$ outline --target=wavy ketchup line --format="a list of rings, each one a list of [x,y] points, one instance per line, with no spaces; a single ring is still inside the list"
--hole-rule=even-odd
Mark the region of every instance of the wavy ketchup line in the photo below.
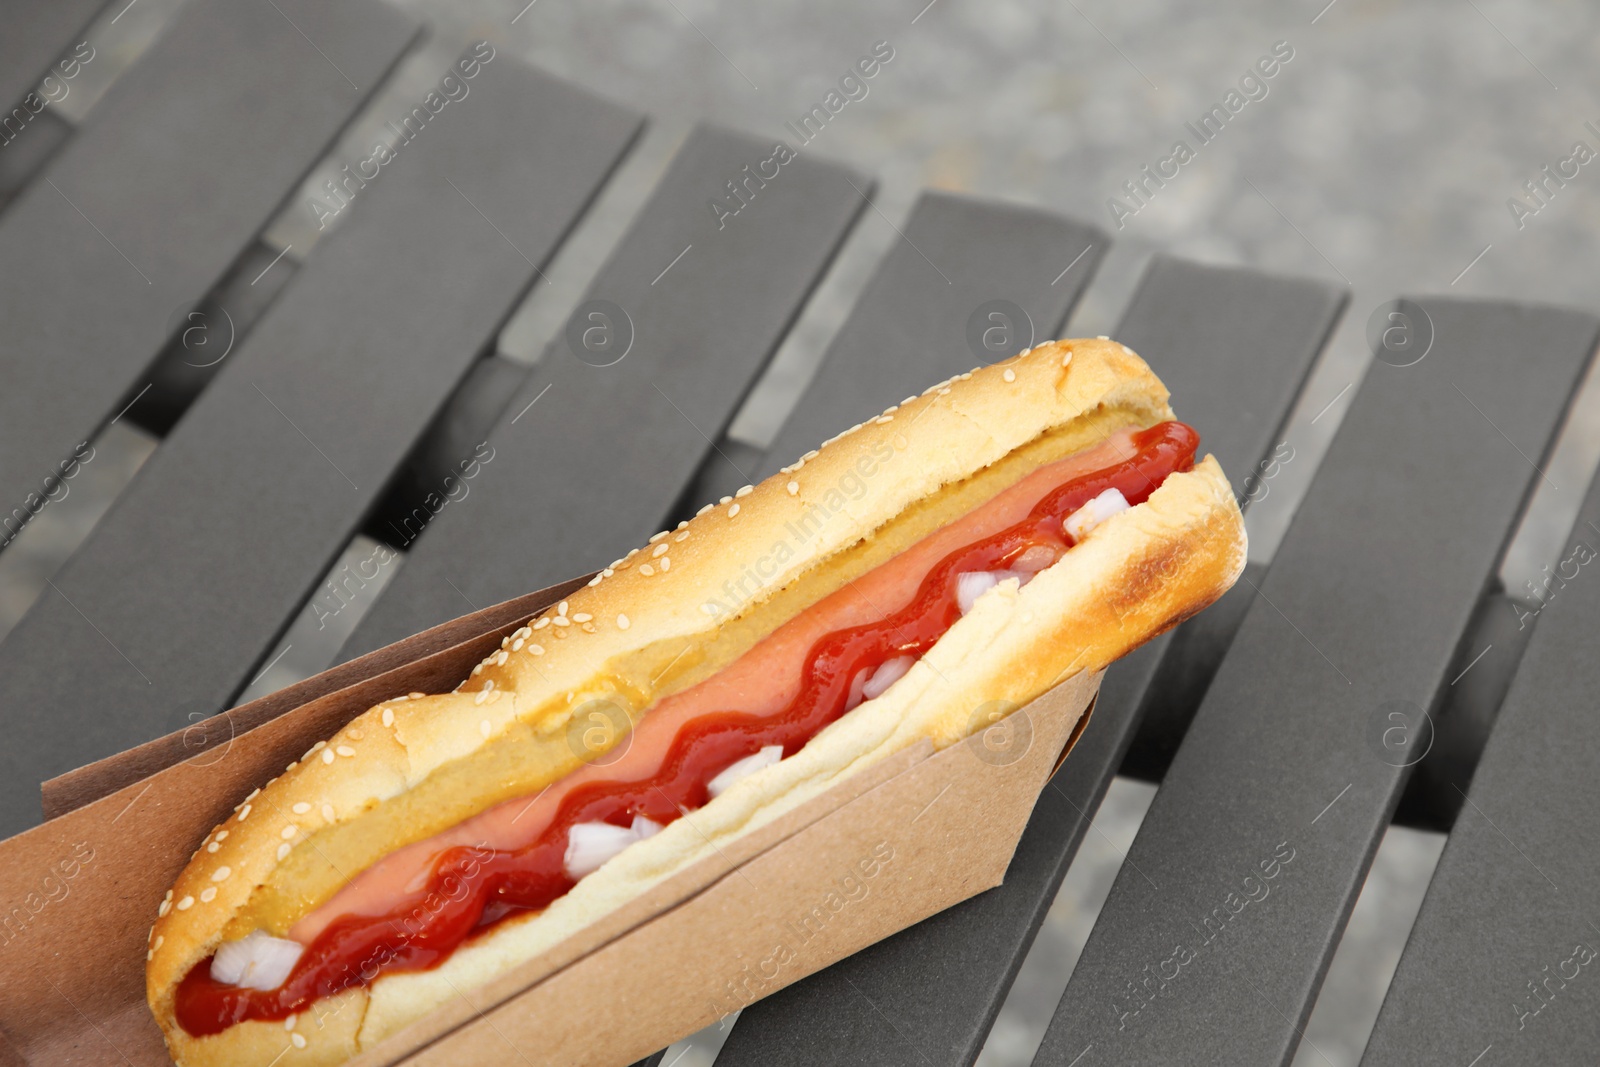
[[[895,657],[923,655],[960,616],[955,593],[959,573],[1001,569],[1032,547],[1071,548],[1062,520],[1105,490],[1116,487],[1131,505],[1143,502],[1170,473],[1191,468],[1199,440],[1193,428],[1171,420],[1132,435],[1133,453],[1119,463],[1070,480],[1044,495],[1022,521],[942,557],[925,575],[909,603],[878,621],[833,631],[814,643],[805,659],[798,695],[777,714],[762,716],[731,710],[699,716],[682,725],[656,774],[634,781],[594,781],[571,790],[539,837],[515,851],[455,845],[439,853],[426,886],[383,915],[349,915],[331,922],[314,938],[283,985],[268,992],[227,985],[210,978],[210,957],[197,964],[178,986],[176,1021],[192,1036],[209,1036],[245,1020],[281,1020],[322,998],[389,972],[423,970],[442,964],[461,943],[508,916],[543,909],[576,885],[563,868],[569,828],[580,822],[603,821],[626,827],[637,813],[664,825],[708,801],[707,783],[726,766],[769,745],[782,744],[784,757],[799,751],[814,735],[845,712],[852,678]]]

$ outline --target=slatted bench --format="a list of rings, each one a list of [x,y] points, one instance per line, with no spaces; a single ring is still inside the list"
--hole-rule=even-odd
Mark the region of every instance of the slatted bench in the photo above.
[[[0,698],[7,706],[48,708],[6,755],[7,807],[16,813],[34,804],[24,767],[53,775],[185,726],[229,705],[358,526],[434,414],[489,342],[639,128],[638,117],[501,56],[481,68],[462,103],[445,109],[360,192],[360,209],[322,244],[281,298],[220,367],[220,372],[27,616],[0,645]],[[57,649],[80,649],[71,677],[59,677]]]
[[[1600,480],[1590,485],[1581,513],[1563,546],[1549,602],[1513,613],[1501,607],[1509,619],[1537,609],[1536,627],[1469,790],[1453,794],[1462,804],[1362,1061],[1375,1067],[1441,1058],[1465,1064],[1581,1062],[1600,1040],[1600,1018],[1589,986],[1600,942],[1594,887],[1600,880],[1600,859],[1591,845],[1595,820],[1600,818],[1600,780],[1594,773],[1593,756],[1600,744],[1594,697],[1600,690],[1600,660],[1593,654],[1600,626],[1600,592],[1587,570],[1600,544]],[[1441,977],[1447,975],[1448,995],[1440,995]]]
[[[1092,1049],[1084,1062],[1280,1062],[1290,1057],[1381,835],[1425,735],[1424,716],[1472,654],[1459,641],[1507,541],[1594,346],[1600,322],[1585,314],[1477,302],[1429,300],[1422,304],[1434,327],[1433,351],[1411,367],[1375,363],[1355,395],[1336,438],[1165,777],[1082,955],[1040,1051],[1041,1063],[1064,1063]]]
[[[196,754],[286,709],[303,687],[225,717],[358,530],[383,538],[394,575],[343,647],[342,661],[468,611],[596,569],[652,533],[929,383],[1060,333],[1111,244],[1105,232],[1032,208],[931,191],[920,196],[838,328],[797,403],[763,447],[729,429],[840,249],[869,220],[870,177],[805,153],[721,220],[705,203],[771,151],[767,140],[705,125],[693,129],[531,370],[491,355],[494,340],[634,143],[644,117],[500,56],[352,201],[350,217],[293,271],[231,304],[243,263],[270,263],[262,228],[417,37],[419,25],[378,0],[194,0],[11,204],[1,208],[0,498],[28,509],[79,443],[122,416],[163,435],[150,460],[0,648],[0,834],[38,821],[37,781],[54,816],[136,780],[73,767],[137,744],[136,776]],[[1580,1063],[1600,1029],[1583,977],[1600,939],[1586,891],[1597,870],[1586,832],[1600,813],[1586,758],[1597,739],[1587,700],[1600,678],[1589,644],[1600,602],[1578,558],[1600,546],[1600,487],[1569,537],[1558,592],[1526,627],[1493,576],[1600,332],[1586,312],[1428,297],[1404,306],[1430,341],[1423,359],[1380,348],[1274,558],[1252,558],[1238,587],[1212,609],[1112,666],[1078,748],[1041,796],[1004,884],[744,1009],[717,1057],[718,1064],[970,1064],[978,1055],[1113,776],[1135,774],[1160,786],[1041,1045],[1036,1063],[1286,1063],[1293,1055],[1375,848],[1397,810],[1451,835],[1366,1053],[1370,1063]],[[1345,290],[1321,282],[1155,256],[1115,330],[1161,374],[1248,506],[1270,480],[1306,379],[1345,311]],[[0,100],[20,98],[100,6],[29,4],[0,50]],[[185,309],[239,316],[227,358],[200,368],[182,358]],[[439,509],[420,503],[434,481],[472,463],[471,492]],[[67,678],[57,667],[63,647],[80,658]]]
[[[721,227],[706,206],[709,192],[771,153],[765,140],[702,126],[690,136],[632,226],[523,387],[487,435],[496,451],[462,506],[443,509],[416,539],[402,567],[345,646],[345,656],[360,654],[468,611],[604,566],[659,529],[772,353],[851,223],[864,207],[867,179],[836,165],[803,157],[790,162],[739,216]]]
[[[0,120],[0,141],[6,143],[18,136],[36,110],[32,103],[25,103],[25,96],[37,87],[55,63],[77,43],[83,40],[82,33],[93,16],[106,4],[106,0],[23,0],[7,5],[5,33],[0,35],[0,106],[7,108],[6,115],[13,116],[15,107],[26,107],[30,118],[17,117],[13,125]]]
[[[55,106],[72,96],[74,79],[98,53],[88,39],[88,27],[106,0],[16,0],[5,7],[5,32],[0,34],[0,211],[60,146],[70,131],[70,126],[55,114]]]
[[[212,288],[417,33],[418,25],[378,0],[361,0],[335,8],[303,0],[189,6],[30,187],[0,215],[0,320],[6,323],[7,344],[0,360],[9,387],[0,394],[0,489],[8,538],[37,511],[69,456],[138,394],[141,377],[172,333],[173,319]],[[328,59],[309,46],[301,30],[315,34]]]

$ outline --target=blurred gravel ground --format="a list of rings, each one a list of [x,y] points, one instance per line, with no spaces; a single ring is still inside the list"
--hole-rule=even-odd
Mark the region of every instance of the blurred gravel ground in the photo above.
[[[767,441],[815,367],[816,358],[923,185],[1038,203],[1112,229],[1118,243],[1068,332],[1108,333],[1151,250],[1339,280],[1351,286],[1351,306],[1286,432],[1298,455],[1249,518],[1254,558],[1268,559],[1343,412],[1341,389],[1360,380],[1368,356],[1362,328],[1375,307],[1397,293],[1462,293],[1594,306],[1600,165],[1587,166],[1519,229],[1507,199],[1580,140],[1600,150],[1593,54],[1600,9],[1571,0],[1356,1],[1191,5],[1172,0],[1070,0],[1065,4],[956,0],[749,5],[717,0],[398,0],[436,27],[427,46],[408,60],[330,158],[335,171],[393,115],[409,108],[467,41],[478,38],[656,117],[652,129],[500,342],[509,357],[534,360],[691,122],[703,119],[787,139],[783,125],[818,103],[852,62],[883,40],[896,52],[869,90],[826,127],[811,149],[878,175],[881,218],[869,212],[734,428],[753,443]],[[1297,1064],[1355,1065],[1443,841],[1438,836],[1390,830],[1306,1031]],[[981,1057],[984,1067],[1027,1064],[1153,791],[1119,779],[1108,796]],[[0,633],[13,624],[150,450],[149,439],[114,426],[65,502],[48,508],[0,560]],[[1556,556],[1600,447],[1599,403],[1587,387],[1548,474],[1503,570],[1512,590]],[[1193,136],[1186,131],[1279,41],[1294,58],[1136,214],[1117,220],[1107,206],[1122,184]],[[175,0],[145,0],[91,36],[102,52],[57,111],[76,120],[170,15]],[[257,686],[268,690],[323,667],[338,644],[310,640]],[[291,202],[268,236],[300,257],[318,235],[302,204]],[[712,1032],[673,1049],[674,1067],[709,1064],[720,1037]]]

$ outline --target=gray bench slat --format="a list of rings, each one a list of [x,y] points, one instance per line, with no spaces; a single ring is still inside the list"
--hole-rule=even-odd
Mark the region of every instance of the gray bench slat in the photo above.
[[[627,317],[611,323],[617,345],[631,322],[632,343],[618,362],[600,350],[580,360],[563,335],[554,339],[488,439],[496,452],[461,505],[444,509],[411,545],[400,569],[340,653],[346,659],[470,610],[601,567],[653,534],[671,509],[783,335],[863,204],[864,177],[804,155],[790,161],[720,231],[709,201],[773,154],[771,142],[703,125],[693,132],[571,318],[578,331],[607,327],[587,317],[593,300],[607,300]]]
[[[1142,355],[1170,389],[1175,413],[1202,433],[1202,451],[1215,454],[1239,494],[1252,467],[1276,445],[1291,406],[1347,301],[1343,288],[1308,279],[1272,274],[1246,268],[1205,265],[1159,254],[1153,259],[1120,322],[1116,338]]]
[[[1528,643],[1537,626],[1523,616],[1526,609],[1497,585],[1481,599],[1451,670],[1452,683],[1438,710],[1434,741],[1426,756],[1417,764],[1405,786],[1393,819],[1396,824],[1438,833],[1449,833],[1464,804],[1465,796]]]
[[[1600,750],[1600,723],[1593,708],[1600,681],[1595,635],[1600,631],[1600,591],[1587,567],[1600,549],[1600,484],[1596,479],[1563,550],[1557,576],[1509,690],[1430,885],[1362,1061],[1373,1066],[1429,1062],[1539,1065],[1594,1062],[1600,1027],[1592,976],[1600,943],[1595,886],[1600,883],[1600,854],[1593,845],[1600,818],[1600,776],[1595,775],[1594,754]],[[1508,602],[1496,607],[1514,617]]]
[[[356,196],[349,221],[329,236],[156,452],[79,551],[0,648],[0,698],[14,742],[0,756],[0,833],[37,820],[39,779],[148,740],[228,706],[348,540],[433,416],[496,332],[639,130],[639,116],[501,55],[480,66],[464,97],[444,106]],[[71,671],[62,668],[65,649],[73,649]]]
[[[1348,295],[1337,286],[1242,268],[1207,266],[1157,255],[1119,324],[1118,339],[1144,355],[1170,389],[1176,414],[1201,430],[1203,450],[1215,454],[1239,497],[1246,502],[1257,465],[1273,455],[1294,402],[1344,308]],[[1255,591],[1242,581],[1219,603],[1174,633],[1158,674],[1143,691],[1136,731],[1123,771],[1158,780],[1182,736]]]
[[[763,455],[753,464],[741,463],[733,451],[741,442],[722,443],[732,462],[709,461],[696,486],[705,501],[731,493],[744,482],[735,464],[759,481],[832,436],[935,382],[1054,337],[1096,270],[1111,242],[1100,230],[1026,206],[977,199],[958,194],[929,191],[920,195],[902,229],[829,346],[812,380]],[[983,317],[991,348],[974,348],[969,323]],[[992,303],[1005,301],[1024,312],[1021,317]],[[979,314],[986,306],[1004,317],[992,321]]]
[[[328,5],[317,0],[238,0],[191,3],[99,106],[43,173],[0,215],[0,319],[7,333],[0,368],[6,380],[0,403],[0,541],[32,513],[59,465],[109,417],[165,342],[181,306],[199,302],[266,222],[289,190],[372,91],[419,30],[415,20],[379,0]]]
[[[1022,205],[987,201],[945,192],[924,192],[903,225],[904,239],[896,239],[827,350],[823,363],[752,475],[764,478],[836,434],[940,380],[1013,355],[1019,349],[1054,338],[1111,244],[1100,229]],[[969,320],[990,301],[1006,301],[1024,310],[1027,321],[993,320],[992,352],[969,344]]]
[[[106,4],[106,0],[19,0],[7,4],[4,13],[4,32],[0,34],[0,107],[9,109],[36,87],[54,63],[84,38],[82,34],[90,21]]]
[[[1486,587],[1600,329],[1600,320],[1569,310],[1439,299],[1421,301],[1433,323],[1432,351],[1412,367],[1371,366],[1129,852],[1040,1049],[1037,1063],[1283,1063],[1291,1054],[1413,758],[1393,731],[1420,713],[1433,705],[1476,603]]]
[[[1064,767],[1042,793],[1002,885],[895,936],[746,1009],[717,1062],[723,1067],[751,1064],[861,1063],[918,1065],[970,1063],[976,1056],[1104,793],[1125,754],[1171,635],[1163,635],[1109,669],[1089,724]],[[1178,414],[1200,428],[1204,448],[1217,454],[1231,474],[1250,468],[1272,445],[1294,397],[1344,305],[1342,292],[1321,283],[1159,257],[1148,268],[1115,334],[1146,358],[1172,389]],[[827,1041],[805,1040],[805,1035],[822,1033]]]

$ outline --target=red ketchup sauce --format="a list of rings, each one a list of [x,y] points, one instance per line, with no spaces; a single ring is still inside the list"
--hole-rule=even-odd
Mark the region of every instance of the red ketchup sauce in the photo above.
[[[956,594],[958,574],[1003,569],[1029,549],[1040,545],[1061,553],[1072,546],[1062,521],[1099,493],[1116,487],[1132,506],[1144,501],[1169,474],[1191,468],[1199,436],[1186,424],[1170,420],[1133,435],[1134,453],[1113,466],[1068,481],[1046,494],[1021,522],[945,556],[925,575],[909,603],[877,622],[833,631],[816,642],[805,657],[798,695],[776,715],[758,716],[733,710],[698,716],[681,727],[656,775],[636,782],[592,782],[569,793],[548,827],[532,844],[514,851],[455,846],[438,854],[425,891],[409,895],[386,916],[349,915],[333,921],[310,943],[286,981],[275,990],[261,991],[219,983],[210,977],[211,958],[199,962],[180,983],[176,996],[176,1021],[192,1036],[212,1035],[245,1020],[281,1020],[322,998],[389,972],[423,970],[442,964],[461,943],[506,917],[544,909],[576,885],[563,868],[570,826],[598,820],[626,827],[637,813],[663,825],[709,801],[707,783],[729,765],[770,745],[782,745],[785,758],[799,751],[814,735],[845,712],[854,677],[902,655],[920,657],[961,617]]]

